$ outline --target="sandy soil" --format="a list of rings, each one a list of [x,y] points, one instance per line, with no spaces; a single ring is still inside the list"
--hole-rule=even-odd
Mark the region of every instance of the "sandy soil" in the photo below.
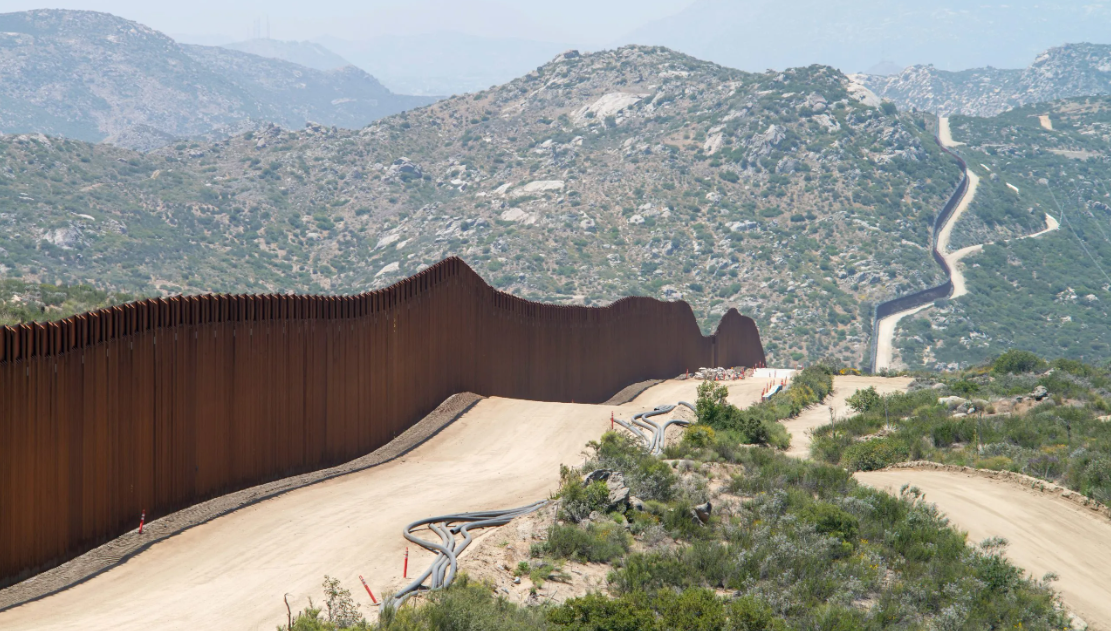
[[[821,404],[803,411],[798,417],[784,421],[784,425],[792,435],[791,444],[786,454],[798,458],[810,458],[811,431],[816,428],[830,424],[830,410],[832,406],[834,418],[842,418],[852,414],[845,400],[858,390],[872,386],[881,394],[906,391],[913,379],[906,377],[892,378],[848,375],[834,377],[834,389],[830,396]]]
[[[912,484],[925,492],[927,501],[935,503],[950,519],[954,525],[968,533],[970,542],[977,543],[991,536],[1001,536],[1008,540],[1007,556],[1029,573],[1038,578],[1051,571],[1061,578],[1054,585],[1070,609],[1090,624],[1091,629],[1111,630],[1111,574],[1106,571],[1111,565],[1111,522],[1065,500],[1037,493],[1011,482],[952,472],[919,470],[889,470],[856,474],[857,479],[865,484],[897,494],[903,484]]]
[[[877,347],[875,367],[877,371],[892,368],[894,364],[894,355],[893,342],[895,331],[899,322],[905,317],[913,315],[931,307],[932,302],[906,311],[898,312],[880,320],[877,327]]]
[[[1053,131],[1053,127],[1052,122],[1049,115],[1039,115],[1038,118],[1041,125],[1045,130]]]
[[[403,525],[415,519],[441,513],[518,506],[549,496],[557,487],[559,464],[582,465],[585,442],[596,439],[608,428],[611,411],[624,416],[681,399],[694,403],[697,380],[663,382],[624,406],[562,404],[493,398],[484,400],[436,436],[399,459],[363,471],[299,489],[212,520],[159,543],[120,566],[58,594],[0,613],[0,628],[10,631],[25,629],[183,629],[214,628],[271,630],[286,620],[282,597],[286,592],[295,611],[322,599],[320,584],[325,573],[339,578],[361,603],[370,603],[357,577],[364,575],[377,596],[402,584]],[[744,406],[756,401],[765,383],[751,379],[728,383],[732,401]],[[410,569],[425,568],[432,554],[411,548]]]

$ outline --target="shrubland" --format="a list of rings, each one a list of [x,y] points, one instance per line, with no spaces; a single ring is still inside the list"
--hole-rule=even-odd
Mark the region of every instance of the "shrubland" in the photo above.
[[[990,363],[967,370],[941,374],[918,373],[916,387],[910,392],[885,395],[858,409],[856,415],[815,431],[812,453],[815,459],[855,470],[872,470],[906,460],[929,460],[950,464],[1016,472],[1058,483],[1103,503],[1111,502],[1111,380],[1111,369],[1067,359],[1046,360],[1026,351],[1008,351]]]

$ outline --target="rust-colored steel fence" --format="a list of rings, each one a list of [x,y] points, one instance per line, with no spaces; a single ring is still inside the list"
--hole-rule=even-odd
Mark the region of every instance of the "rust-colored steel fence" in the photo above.
[[[154,299],[76,316],[63,322],[0,327],[0,587],[37,573],[137,526],[141,510],[151,518],[254,484],[345,462],[382,446],[456,392],[558,401],[602,402],[623,386],[640,380],[672,376],[702,366],[752,366],[765,360],[755,322],[730,310],[714,336],[702,337],[689,305],[629,297],[604,308],[540,305],[494,290],[460,260],[453,257],[386,289],[349,297],[266,295],[210,295]]]

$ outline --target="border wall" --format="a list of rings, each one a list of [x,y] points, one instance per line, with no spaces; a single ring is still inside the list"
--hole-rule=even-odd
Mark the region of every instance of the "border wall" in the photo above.
[[[147,300],[76,316],[60,322],[0,327],[0,588],[41,572],[136,527],[144,509],[148,520],[234,490],[352,460],[386,444],[455,392],[556,401],[602,402],[626,385],[646,379],[670,377],[703,366],[753,366],[765,360],[756,323],[732,310],[724,316],[715,335],[703,337],[689,304],[628,297],[602,309],[536,304],[493,289],[461,260],[452,257],[388,288],[355,296],[207,295]]]
[[[950,296],[953,292],[952,275],[948,264],[937,248],[938,235],[964,197],[968,187],[967,164],[959,155],[942,145],[939,138],[934,137],[939,147],[957,161],[964,175],[953,193],[935,220],[932,235],[931,254],[946,276],[946,281],[942,284],[879,303],[874,309],[872,334],[869,354],[871,372],[875,374],[877,360],[879,323],[882,319],[899,312],[909,310]]]

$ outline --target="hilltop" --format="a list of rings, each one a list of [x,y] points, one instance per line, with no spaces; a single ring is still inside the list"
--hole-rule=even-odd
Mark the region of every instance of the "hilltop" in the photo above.
[[[35,132],[93,142],[106,142],[146,151],[172,142],[178,137],[222,137],[243,132],[269,122],[298,129],[308,122],[357,128],[383,116],[429,103],[434,99],[394,95],[369,74],[350,66],[325,71],[218,47],[183,45],[152,29],[108,14],[84,11],[39,10],[0,15],[0,133]]]
[[[940,70],[931,65],[916,65],[890,76],[854,75],[854,79],[883,98],[893,101],[901,108],[912,108],[931,112],[977,116],[993,116],[1018,106],[1054,101],[1079,96],[1111,94],[1111,46],[1081,43],[1048,49],[1037,57],[1029,67],[1021,69],[978,68],[956,72]]]

